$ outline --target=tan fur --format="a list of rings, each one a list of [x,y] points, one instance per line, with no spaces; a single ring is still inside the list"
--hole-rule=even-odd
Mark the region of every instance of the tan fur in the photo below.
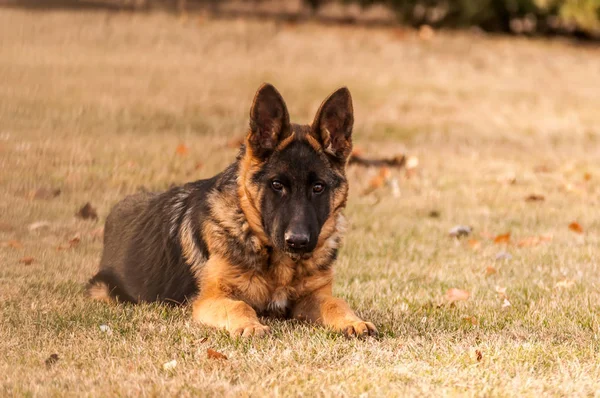
[[[253,157],[247,137],[246,142],[248,147],[247,152],[240,165],[238,185],[238,194],[240,206],[246,217],[248,223],[253,232],[260,240],[264,244],[268,243],[268,238],[263,230],[261,216],[256,204],[260,202],[260,196],[256,187],[251,186],[248,182],[252,179],[249,177],[257,171],[261,164]]]
[[[292,131],[290,135],[288,136],[277,145],[276,151],[281,151],[284,149],[291,143],[295,140],[296,136],[295,132]]]
[[[330,199],[331,214],[322,227],[315,250],[296,259],[274,248],[268,249],[269,239],[263,228],[259,205],[261,201],[261,189],[252,183],[252,176],[261,169],[264,161],[252,153],[252,130],[246,137],[246,152],[240,163],[237,197],[230,197],[227,193],[213,192],[208,199],[212,218],[203,223],[202,234],[211,257],[199,271],[200,296],[193,303],[193,320],[215,327],[225,328],[234,336],[262,335],[268,331],[268,327],[261,325],[256,313],[278,315],[291,303],[295,303],[292,309],[293,317],[320,323],[333,329],[351,335],[359,336],[376,333],[374,325],[359,319],[344,301],[332,296],[333,271],[330,263],[332,254],[338,247],[345,229],[345,221],[342,211],[345,206],[349,187],[345,181]],[[295,141],[304,140],[322,157],[328,162],[323,145],[313,134],[311,126],[299,126],[279,142],[274,150],[280,151]],[[248,261],[254,263],[239,267],[228,262],[228,240],[232,235],[240,240],[248,250]],[[184,222],[180,231],[185,258],[193,264],[192,239]],[[251,114],[263,111],[254,99]],[[331,145],[328,135],[323,141],[326,146]],[[345,174],[338,164],[336,172]],[[330,133],[324,125],[320,132]],[[275,124],[276,130],[282,126]]]
[[[89,297],[95,300],[108,303],[112,301],[109,290],[108,286],[105,284],[100,282],[96,282],[88,287],[87,290]]]
[[[306,135],[305,139],[309,144],[317,153],[321,153],[323,150],[323,148],[319,142],[311,135]]]
[[[203,265],[203,257],[198,248],[194,242],[194,238],[192,234],[191,219],[190,217],[184,217],[179,232],[179,234],[183,255],[191,269],[197,277]]]

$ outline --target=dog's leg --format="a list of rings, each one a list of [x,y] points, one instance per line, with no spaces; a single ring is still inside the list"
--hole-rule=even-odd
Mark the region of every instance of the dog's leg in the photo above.
[[[370,322],[365,322],[358,317],[344,300],[337,298],[332,295],[332,288],[330,283],[328,285],[306,296],[299,301],[293,309],[292,314],[294,318],[318,323],[343,333],[348,336],[359,337],[377,335],[377,328]]]
[[[233,299],[231,295],[231,287],[235,282],[236,269],[230,265],[228,261],[221,257],[215,255],[208,260],[201,271],[199,288],[200,294],[193,304],[193,319],[198,322],[209,326],[226,329],[232,337],[239,337],[262,336],[269,332],[269,327],[261,324],[254,309],[244,301]]]
[[[193,320],[209,326],[226,329],[232,337],[240,337],[263,336],[269,332],[269,327],[261,324],[254,309],[244,302],[226,297],[213,296],[211,297],[203,297],[201,296],[193,302]]]

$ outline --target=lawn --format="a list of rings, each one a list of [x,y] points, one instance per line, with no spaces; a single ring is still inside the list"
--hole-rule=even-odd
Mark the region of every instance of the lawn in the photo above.
[[[293,25],[240,20],[213,20],[192,15],[184,19],[169,15],[0,9],[0,353],[0,396],[277,396],[444,396],[598,396],[600,389],[600,161],[600,49],[572,42],[451,32],[422,37],[410,30]],[[348,300],[361,316],[375,323],[381,333],[378,339],[349,340],[320,327],[299,322],[266,320],[273,334],[265,339],[232,340],[227,334],[192,323],[190,307],[108,305],[87,300],[83,286],[97,268],[102,246],[102,225],[113,203],[140,189],[158,190],[215,174],[235,158],[235,141],[246,132],[248,108],[255,90],[264,80],[273,83],[285,97],[293,121],[309,123],[323,98],[342,84],[351,88],[355,109],[355,145],[367,157],[409,156],[409,168],[385,170],[386,182],[379,185],[379,169],[350,166],[351,192],[346,214],[351,224],[336,267],[335,293]],[[98,221],[74,216],[88,202],[97,210]],[[459,224],[473,227],[469,237],[451,238],[448,231]],[[227,360],[208,357],[208,348],[226,355]]]

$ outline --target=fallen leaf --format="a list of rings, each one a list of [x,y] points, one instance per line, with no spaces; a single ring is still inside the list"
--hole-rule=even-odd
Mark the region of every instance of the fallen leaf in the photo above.
[[[202,338],[199,342],[201,344],[206,343],[204,342],[208,341],[208,337],[206,337]]]
[[[393,39],[400,40],[405,40],[407,36],[407,30],[404,28],[395,28],[391,30],[391,35]]]
[[[458,301],[465,301],[469,299],[470,295],[468,291],[456,288],[451,288],[447,290],[445,297],[448,302],[451,303]]]
[[[176,360],[172,360],[163,364],[163,369],[167,371],[175,369],[177,365],[177,361]]]
[[[88,202],[83,206],[80,209],[76,214],[77,217],[84,219],[89,219],[98,220],[98,216],[95,208]]]
[[[67,242],[59,245],[57,248],[58,251],[65,250],[67,250],[75,247],[79,244],[81,240],[79,236],[80,235],[76,235]]]
[[[17,240],[12,239],[5,242],[3,242],[1,246],[4,247],[9,247],[17,249],[23,248],[23,243]]]
[[[488,266],[487,268],[486,266],[486,270],[485,274],[486,276],[490,276],[497,273],[497,269],[496,268],[492,266]]]
[[[498,244],[509,243],[510,241],[511,234],[510,233],[506,233],[504,234],[498,235],[494,238],[493,242],[496,244]]]
[[[470,226],[458,225],[449,230],[449,236],[458,238],[468,236],[472,232],[472,228]]]
[[[539,165],[534,168],[534,172],[539,173],[548,173],[553,171],[553,170],[550,166],[544,165]]]
[[[478,319],[474,316],[464,316],[463,315],[462,320],[474,326],[478,326],[479,324],[479,323]]]
[[[557,288],[563,288],[567,289],[572,287],[575,285],[575,281],[566,279],[565,279],[556,283],[554,287]]]
[[[59,357],[56,353],[52,354],[45,360],[45,365],[47,369],[49,369],[55,364],[59,361]]]
[[[39,188],[38,190],[32,191],[28,195],[30,199],[38,199],[47,200],[52,199],[60,195],[62,190],[58,188],[54,189],[43,188]]]
[[[544,201],[545,199],[546,198],[542,195],[536,194],[531,194],[525,198],[526,201],[531,202],[540,201]]]
[[[221,359],[226,360],[228,359],[227,356],[221,353],[216,351],[209,348],[207,350],[207,355],[209,359],[215,359],[219,360]]]
[[[583,227],[577,222],[573,222],[568,225],[570,230],[576,233],[581,234],[584,232]]]
[[[481,244],[479,240],[475,239],[469,239],[468,242],[469,247],[474,250],[478,250],[480,248]]]
[[[386,167],[382,167],[377,175],[370,180],[367,188],[363,192],[363,196],[371,193],[377,189],[383,186],[389,178],[391,174],[390,169]]]
[[[428,216],[431,218],[439,218],[440,216],[440,212],[436,210],[433,210],[429,212]]]
[[[20,259],[19,258],[19,263],[26,264],[24,265],[29,265],[33,263],[35,259],[34,258],[30,256],[27,256]]]
[[[483,355],[481,351],[479,350],[477,350],[475,351],[476,355],[476,359],[478,362],[482,360],[483,359]]]
[[[50,226],[51,225],[50,222],[46,221],[38,221],[28,225],[28,230],[30,231],[34,231],[41,228],[45,228]]]
[[[176,148],[176,153],[181,156],[183,156],[187,155],[188,151],[188,147],[185,144],[181,143]]]

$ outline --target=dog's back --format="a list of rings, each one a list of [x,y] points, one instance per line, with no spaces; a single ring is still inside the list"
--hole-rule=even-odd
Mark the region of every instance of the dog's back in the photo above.
[[[116,299],[127,302],[154,301],[181,303],[197,295],[197,285],[189,267],[185,262],[179,237],[181,227],[184,223],[193,229],[194,236],[200,237],[200,226],[196,225],[202,217],[205,195],[215,184],[216,178],[194,182],[181,187],[176,187],[162,193],[138,193],[127,197],[114,206],[106,220],[104,235],[104,246],[99,271],[88,283],[88,293],[94,298],[100,300]],[[204,247],[203,242],[199,241],[194,244],[201,252]],[[207,252],[199,253],[207,258]]]

